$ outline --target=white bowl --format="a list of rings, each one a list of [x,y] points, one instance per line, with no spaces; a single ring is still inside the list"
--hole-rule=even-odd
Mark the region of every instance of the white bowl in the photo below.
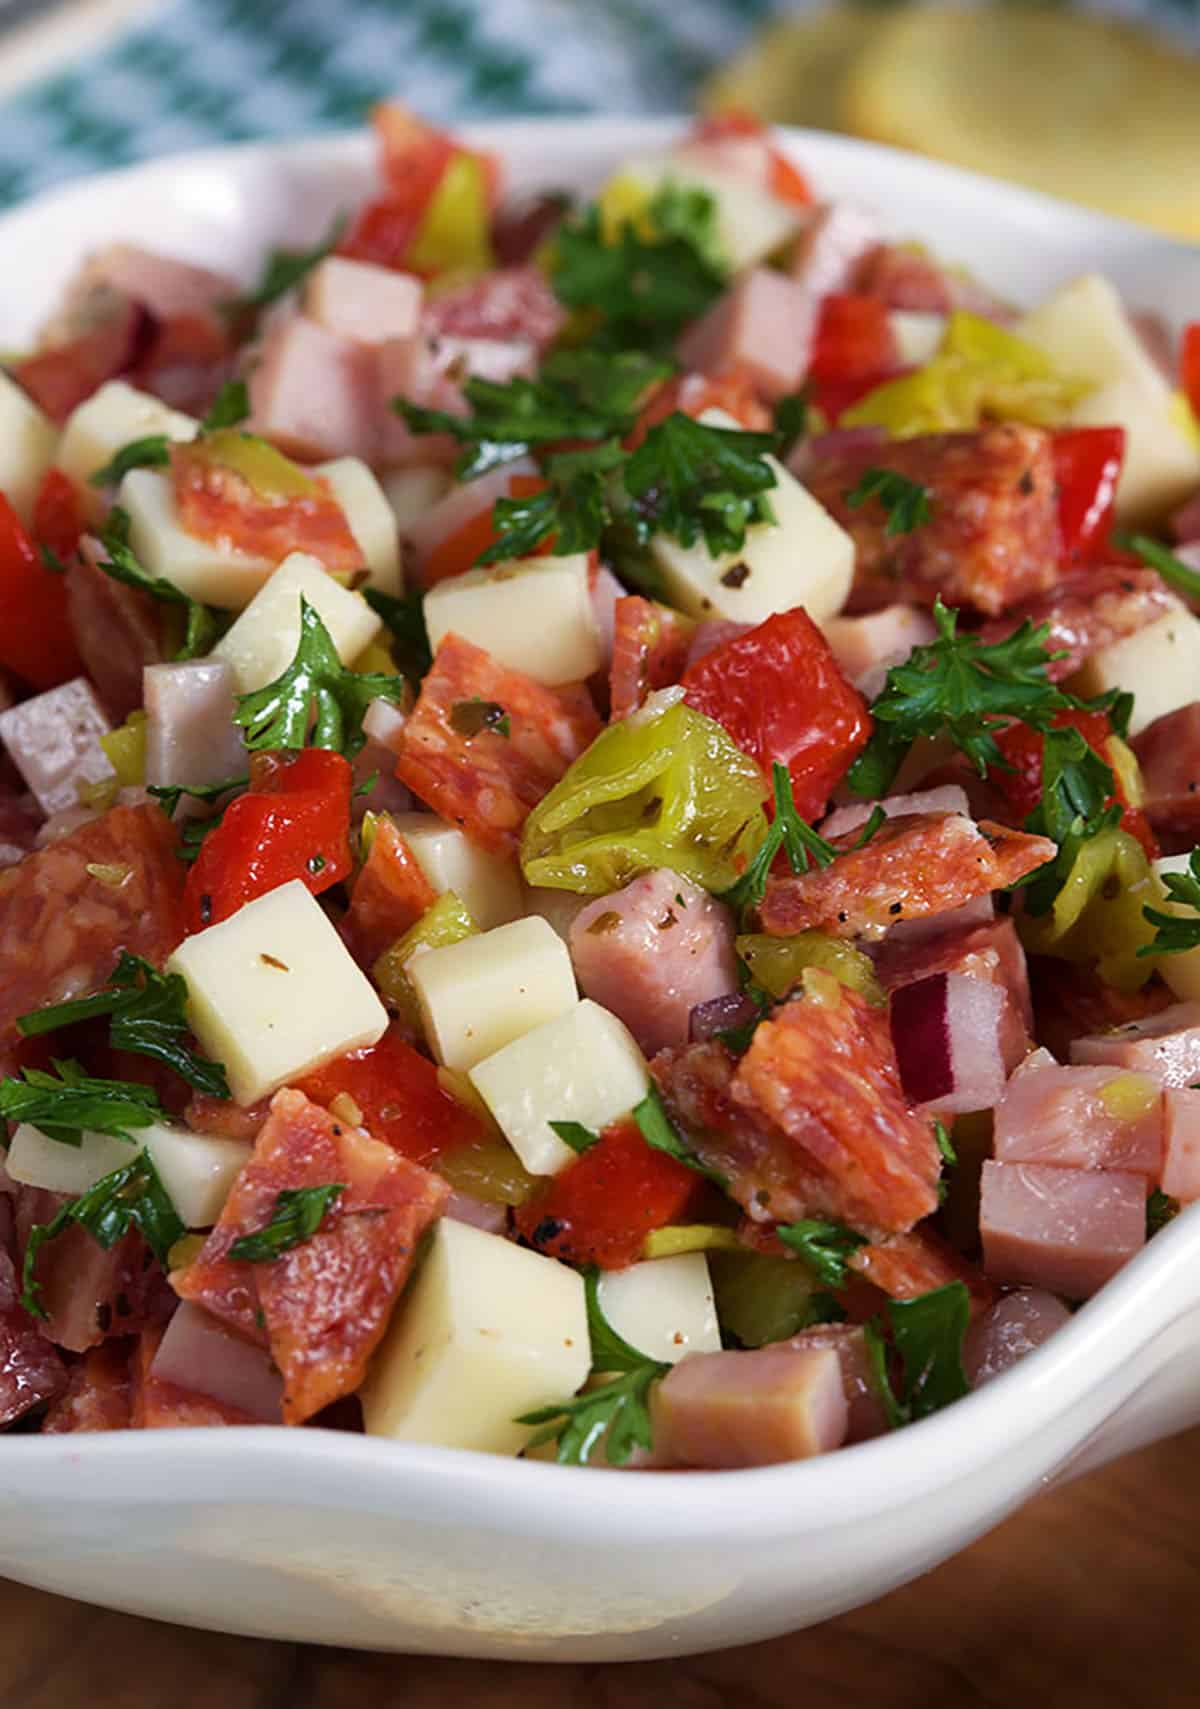
[[[567,1661],[652,1658],[768,1638],[864,1603],[954,1553],[1044,1486],[1200,1420],[1200,1210],[1191,1209],[1044,1348],[980,1392],[914,1428],[816,1461],[741,1473],[615,1475],[312,1431],[209,1430],[0,1438],[0,1574],[140,1615],[280,1639],[457,1655]],[[174,159],[68,187],[0,220],[0,349],[28,339],[84,252],[118,236],[252,276],[268,243],[311,240],[373,185],[373,146],[358,135],[293,145],[252,147]],[[1200,254],[1134,228],[944,166],[847,139],[793,132],[787,141],[822,192],[876,204],[897,235],[918,236],[1019,301],[1094,267],[1176,325],[1200,309]],[[473,133],[507,157],[516,186],[588,187],[622,156],[658,147],[675,127],[665,122],[570,121],[508,123]]]

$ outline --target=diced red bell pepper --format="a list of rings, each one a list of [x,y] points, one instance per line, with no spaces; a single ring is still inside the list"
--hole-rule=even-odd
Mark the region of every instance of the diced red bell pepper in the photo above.
[[[802,207],[810,207],[815,199],[803,173],[777,148],[769,142],[770,128],[754,115],[741,109],[732,109],[700,120],[695,132],[697,141],[719,141],[725,138],[758,137],[763,139],[769,166],[767,184],[770,192],[780,199]]]
[[[844,410],[884,380],[895,377],[900,365],[899,350],[891,327],[887,305],[875,297],[846,293],[831,293],[820,300],[815,326],[807,378],[816,402],[831,421],[836,421]]]
[[[754,758],[769,775],[774,761],[788,765],[797,809],[806,820],[816,816],[869,737],[872,722],[863,697],[843,675],[824,636],[801,606],[772,616],[753,629],[725,642],[694,663],[681,678],[688,704],[722,724],[737,745]]]
[[[634,1121],[626,1118],[605,1128],[600,1140],[514,1212],[517,1231],[531,1246],[568,1262],[617,1269],[626,1267],[640,1258],[646,1234],[667,1224],[687,1220],[688,1209],[702,1185],[700,1176],[676,1160],[648,1145]]]
[[[82,517],[78,493],[70,479],[59,468],[51,467],[44,476],[35,499],[31,531],[36,541],[48,547],[63,563],[76,552],[82,531]]]
[[[65,578],[47,568],[7,498],[0,493],[0,665],[37,690],[47,690],[81,673],[82,669],[67,614]]]
[[[641,705],[647,694],[677,682],[686,663],[694,626],[678,612],[637,595],[619,597],[614,606],[614,636],[609,679],[611,720],[622,719]]]
[[[1052,450],[1064,565],[1090,561],[1105,553],[1112,524],[1115,494],[1125,452],[1126,434],[1122,426],[1063,429],[1052,435]]]
[[[1200,321],[1188,323],[1184,330],[1181,344],[1179,384],[1194,413],[1200,418]]]
[[[431,550],[423,566],[421,580],[427,587],[463,573],[476,565],[481,555],[495,543],[497,537],[492,508],[488,507],[474,516]],[[541,476],[516,474],[508,478],[508,498],[522,498],[529,497],[544,489],[547,483]],[[552,552],[554,543],[552,538],[540,544],[529,556],[541,556]]]
[[[318,749],[257,754],[252,758],[250,790],[229,805],[220,823],[206,837],[186,879],[184,901],[189,934],[228,918],[247,902],[298,877],[314,895],[345,879],[353,867],[349,840],[352,770],[342,755]]]
[[[479,1143],[488,1135],[482,1119],[442,1086],[436,1066],[404,1040],[401,1030],[393,1025],[376,1044],[349,1052],[309,1074],[298,1084],[312,1101],[326,1107],[339,1095],[348,1096],[361,1112],[361,1123],[373,1136],[413,1162],[429,1166],[442,1154]]]
[[[996,735],[997,744],[1012,771],[992,770],[991,780],[1005,799],[1014,823],[1023,823],[1039,804],[1042,792],[1042,762],[1044,739],[1041,732],[1023,723],[1014,723]],[[1108,744],[1115,733],[1107,713],[1064,709],[1055,714],[1054,723],[1057,728],[1072,727],[1080,731],[1088,745],[1106,764],[1110,763]],[[1136,838],[1151,859],[1156,859],[1161,851],[1144,811],[1130,804],[1123,788],[1119,772],[1114,770],[1116,789],[1112,800],[1124,807],[1121,828]]]

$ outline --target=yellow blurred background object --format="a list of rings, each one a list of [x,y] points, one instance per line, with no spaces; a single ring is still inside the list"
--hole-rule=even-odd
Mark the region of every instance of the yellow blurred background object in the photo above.
[[[883,10],[874,5],[848,4],[774,23],[740,58],[710,81],[702,101],[707,111],[741,107],[773,121],[840,130],[941,158],[981,172],[1017,181],[1184,238],[1200,239],[1200,59],[1166,43],[1148,29],[1086,12],[1002,3],[960,8],[916,4]]]

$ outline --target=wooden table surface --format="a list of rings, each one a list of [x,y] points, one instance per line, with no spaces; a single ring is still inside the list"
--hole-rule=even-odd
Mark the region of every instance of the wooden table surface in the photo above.
[[[636,1666],[542,1666],[356,1654],[203,1634],[102,1612],[10,1584],[0,1586],[0,1709],[340,1709],[624,1709],[1094,1709],[1196,1709],[1200,1702],[1200,1431],[1156,1446],[1035,1503],[956,1560],[880,1602],[803,1634],[719,1654]]]

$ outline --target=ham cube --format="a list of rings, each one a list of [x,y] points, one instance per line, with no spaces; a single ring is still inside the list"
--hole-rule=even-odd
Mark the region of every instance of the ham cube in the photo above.
[[[149,785],[210,785],[239,775],[246,762],[241,730],[234,722],[236,684],[232,668],[224,658],[210,658],[147,666],[143,674],[143,693],[146,716],[145,782]]]
[[[888,797],[878,802],[855,801],[835,808],[821,824],[821,834],[828,839],[842,837],[859,830],[878,809],[888,818],[898,818],[922,814],[955,813],[970,817],[969,803],[965,790],[957,784],[947,784],[925,790]]]
[[[978,1388],[1015,1364],[1046,1341],[1071,1319],[1070,1309],[1055,1295],[1040,1289],[1020,1289],[1004,1296],[970,1326],[964,1343],[963,1365],[972,1388]]]
[[[688,1042],[690,1013],[694,1007],[738,990],[733,924],[728,910],[692,881],[666,868],[646,873],[616,893],[591,900],[578,914],[570,929],[569,946],[581,992],[615,1013],[629,1028],[645,1055]]]
[[[879,234],[878,217],[873,213],[841,200],[815,207],[792,248],[791,276],[814,304],[828,294],[844,292],[851,288],[851,280],[856,267],[877,244]]]
[[[461,390],[436,360],[427,336],[385,341],[372,352],[376,401],[375,438],[379,461],[392,468],[414,465],[448,467],[457,456],[459,447],[449,434],[415,434],[392,406],[397,398],[452,414],[465,415],[468,410]]]
[[[1120,1025],[1108,1032],[1077,1038],[1070,1043],[1071,1062],[1086,1064],[1108,1064],[1134,1072],[1152,1075],[1163,1087],[1176,1088],[1187,1087],[1200,1078],[1200,1002],[1192,1001],[1172,1005],[1147,1017]]]
[[[375,456],[378,406],[373,353],[298,313],[275,317],[268,329],[248,379],[252,430],[279,445],[287,454],[313,460],[349,455],[371,462]]]
[[[246,1415],[248,1422],[280,1423],[283,1381],[266,1350],[242,1338],[205,1310],[185,1301],[178,1306],[154,1354],[149,1369],[150,1380],[186,1389]]]
[[[1163,1192],[1182,1203],[1191,1203],[1200,1197],[1200,1090],[1192,1088],[1175,1088],[1164,1092],[1163,1166],[1160,1184]]]
[[[676,350],[682,366],[712,377],[736,366],[746,373],[759,393],[773,401],[797,389],[807,365],[815,302],[801,286],[778,271],[759,266],[742,273],[711,309],[685,331]]]
[[[304,302],[305,314],[331,334],[364,345],[379,345],[391,339],[406,339],[415,336],[420,326],[423,290],[418,278],[376,265],[339,256],[328,256],[316,267],[308,279]]]
[[[675,1365],[663,1380],[652,1402],[656,1456],[684,1465],[714,1469],[767,1465],[811,1457],[840,1447],[846,1439],[849,1415],[840,1360],[833,1348],[771,1346],[757,1350],[690,1354]]]
[[[113,775],[113,768],[99,740],[112,728],[87,679],[79,677],[25,701],[0,714],[0,740],[44,814],[48,816],[79,805],[79,785],[98,782]]]
[[[790,1339],[787,1345],[794,1351],[832,1349],[838,1356],[847,1408],[847,1444],[862,1441],[887,1433],[888,1426],[886,1414],[880,1398],[862,1328],[846,1323],[832,1323],[815,1326]]]
[[[986,1160],[981,1179],[981,1229],[985,1270],[993,1280],[1038,1287],[1076,1301],[1092,1296],[1144,1246],[1146,1235],[1146,1182],[1142,1175],[1118,1171],[1100,1171]]]
[[[882,687],[887,668],[906,659],[916,646],[931,643],[936,637],[936,628],[928,612],[920,607],[904,604],[890,604],[862,616],[833,618],[823,626],[825,635],[841,669],[858,686],[872,697]]]
[[[1163,1158],[1163,1099],[1159,1083],[1150,1075],[1098,1067],[1052,1065],[1022,1068],[1009,1082],[994,1114],[994,1155],[1000,1162],[1044,1164],[1086,1170],[1116,1170],[1139,1174],[1149,1181],[1158,1180]]]
[[[1200,699],[1155,719],[1139,733],[1132,744],[1142,772],[1145,811],[1156,834],[1169,845],[1187,851],[1200,839]]]

